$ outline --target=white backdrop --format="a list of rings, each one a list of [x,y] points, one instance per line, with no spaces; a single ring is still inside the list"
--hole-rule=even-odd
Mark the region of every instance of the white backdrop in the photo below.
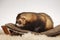
[[[53,18],[54,26],[55,26],[60,24],[60,0],[0,0],[0,28],[1,30],[1,25],[3,25],[7,23],[15,23],[15,19],[17,14],[21,12],[44,12],[51,16],[52,20]]]

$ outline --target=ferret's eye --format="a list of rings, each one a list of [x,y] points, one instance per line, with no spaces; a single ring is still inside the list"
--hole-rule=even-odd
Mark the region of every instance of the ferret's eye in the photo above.
[[[23,20],[25,20],[25,18],[20,18]]]

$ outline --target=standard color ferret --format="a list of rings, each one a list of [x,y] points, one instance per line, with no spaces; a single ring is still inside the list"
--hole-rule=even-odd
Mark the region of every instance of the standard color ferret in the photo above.
[[[38,33],[46,31],[53,28],[53,22],[49,15],[48,15],[45,13],[41,13],[29,12],[21,12],[23,13],[19,13],[16,18],[16,25],[17,27],[22,29],[31,31],[36,32],[40,32]]]

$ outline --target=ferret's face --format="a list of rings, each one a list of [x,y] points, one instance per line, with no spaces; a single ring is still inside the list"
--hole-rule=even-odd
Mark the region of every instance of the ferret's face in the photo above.
[[[18,17],[20,18],[16,19],[16,24],[18,27],[22,26],[22,27],[26,24],[26,20],[24,16],[20,16]]]

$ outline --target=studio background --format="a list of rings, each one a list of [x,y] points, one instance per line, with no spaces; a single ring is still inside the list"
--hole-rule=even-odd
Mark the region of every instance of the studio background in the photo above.
[[[52,19],[54,23],[54,26],[56,26],[60,24],[60,0],[0,0],[0,28],[1,30],[1,25],[3,25],[7,23],[15,23],[17,14],[23,12],[35,12],[40,13],[38,12],[43,12],[49,15]]]

